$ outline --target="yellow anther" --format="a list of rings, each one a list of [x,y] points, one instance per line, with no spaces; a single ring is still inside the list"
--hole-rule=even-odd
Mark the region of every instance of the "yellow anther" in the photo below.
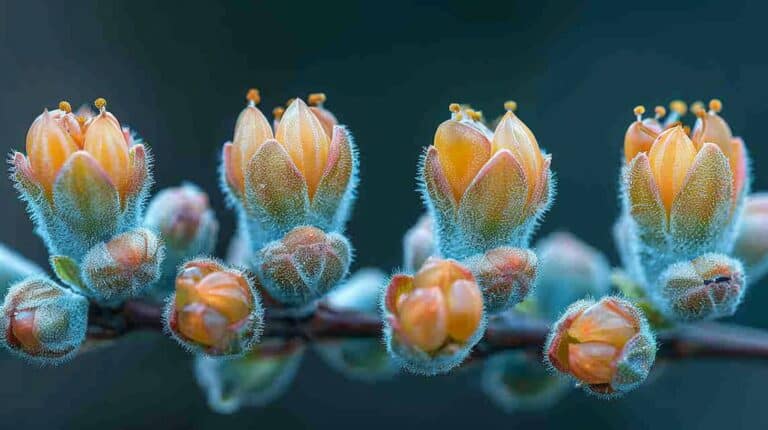
[[[709,103],[709,109],[715,113],[719,113],[722,109],[722,102],[718,99],[711,99]]]
[[[467,110],[467,114],[469,115],[472,120],[477,121],[481,121],[483,117],[482,112],[480,111],[471,110]]]
[[[59,109],[67,113],[71,113],[72,110],[71,107],[70,103],[66,101],[61,101],[59,104]]]
[[[690,111],[695,114],[696,114],[697,111],[702,110],[704,109],[704,105],[703,102],[699,101],[695,101],[697,102],[692,103],[690,107]]]
[[[684,124],[683,129],[687,136],[688,134],[690,137],[691,133],[691,127],[687,125],[685,125]]]
[[[688,109],[687,105],[684,101],[680,100],[672,100],[669,105],[670,109],[676,113],[680,116],[682,116],[686,114]]]
[[[87,118],[86,117],[82,115],[79,115],[75,117],[77,121],[81,127],[87,122]]]
[[[633,111],[635,116],[639,116],[638,117],[642,116],[645,112],[645,108],[643,105],[639,105],[635,107],[634,107]]]
[[[511,112],[515,112],[517,109],[517,104],[515,101],[509,100],[504,103],[504,109]]]
[[[457,103],[451,103],[449,106],[449,110],[453,113],[459,113],[461,110],[461,106]]]
[[[249,89],[247,93],[246,98],[249,102],[255,105],[260,103],[260,93],[258,89],[252,88],[250,89]]]
[[[658,119],[664,117],[666,114],[666,109],[662,106],[656,106],[654,110],[655,112],[655,118]]]
[[[272,112],[273,114],[274,119],[279,121],[282,117],[285,111],[286,110],[282,107],[275,107]]]
[[[307,102],[310,106],[315,106],[322,105],[326,100],[326,95],[323,93],[313,93],[308,95]]]
[[[104,110],[106,108],[107,102],[105,98],[100,98],[102,97],[98,98],[94,101],[94,106],[100,111]]]

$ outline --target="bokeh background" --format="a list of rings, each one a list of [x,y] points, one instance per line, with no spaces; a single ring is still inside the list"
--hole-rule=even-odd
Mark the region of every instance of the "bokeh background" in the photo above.
[[[75,106],[103,95],[120,119],[138,129],[153,148],[157,189],[189,179],[208,191],[222,223],[221,251],[232,231],[233,220],[217,188],[216,170],[221,143],[230,138],[248,86],[261,88],[265,113],[289,98],[321,90],[328,94],[327,106],[353,131],[360,149],[362,177],[359,198],[348,232],[357,249],[356,267],[375,265],[390,271],[400,263],[400,236],[422,212],[415,181],[417,158],[454,101],[471,103],[491,117],[502,112],[502,102],[511,98],[519,102],[519,114],[551,153],[559,184],[556,202],[540,232],[568,229],[616,258],[609,230],[619,208],[616,189],[623,134],[634,105],[720,97],[724,103],[723,115],[746,141],[754,161],[754,189],[768,189],[767,64],[765,2],[585,2],[511,1],[495,4],[478,1],[336,3],[263,1],[212,3],[1,0],[0,5],[0,151],[23,148],[27,127],[42,108],[67,98]],[[768,364],[756,362],[690,362],[674,364],[658,380],[619,400],[607,404],[575,391],[548,412],[504,414],[482,395],[477,371],[428,379],[404,376],[390,382],[369,385],[344,380],[310,353],[288,393],[270,406],[226,416],[210,413],[194,381],[188,355],[170,341],[155,334],[141,334],[55,369],[40,369],[4,355],[0,360],[0,428],[93,428],[282,428],[457,428],[503,426],[511,428],[690,429],[767,428],[768,410],[765,406]],[[9,182],[0,184],[0,239],[42,264],[47,256]],[[734,320],[768,328],[768,291],[756,284]]]

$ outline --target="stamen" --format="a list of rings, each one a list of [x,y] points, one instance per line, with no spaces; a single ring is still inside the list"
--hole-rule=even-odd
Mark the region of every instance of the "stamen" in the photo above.
[[[61,101],[59,104],[59,109],[65,112],[66,113],[71,113],[72,111],[70,103],[66,101]]]
[[[694,112],[698,118],[701,122],[701,127],[696,135],[697,136],[693,136],[695,145],[698,149],[703,143],[703,139],[706,132],[707,122],[707,118],[706,120],[707,114],[702,106]]]
[[[691,104],[690,109],[691,112],[695,114],[696,114],[698,110],[702,110],[704,109],[704,105],[703,102],[699,101],[695,101],[695,102]]]
[[[642,105],[637,105],[633,110],[634,115],[635,115],[638,122],[642,122],[642,116],[645,112],[645,107]]]
[[[455,120],[460,121],[464,118],[461,112],[461,106],[457,103],[452,103],[449,105],[449,109],[452,114],[451,119]]]
[[[259,90],[255,88],[250,88],[247,93],[246,98],[248,101],[249,106],[254,106],[260,103],[260,94]]]
[[[687,112],[688,108],[687,105],[684,101],[680,100],[672,100],[669,105],[670,109],[678,115],[680,116],[684,116]]]
[[[281,119],[285,111],[286,110],[282,107],[275,107],[272,112],[273,114],[274,119],[278,121]]]
[[[709,108],[711,112],[715,113],[719,113],[722,109],[722,102],[718,99],[711,99],[709,103]]]
[[[105,99],[100,97],[101,98],[97,98],[94,102],[94,106],[100,111],[98,112],[104,112],[107,104],[107,102]]]
[[[310,106],[321,106],[326,100],[326,95],[323,93],[313,93],[308,95],[307,101]]]
[[[666,115],[666,109],[662,106],[656,106],[654,110],[655,110],[655,119],[658,120]]]
[[[504,109],[511,112],[515,112],[516,111],[518,106],[516,102],[511,100],[504,102]]]

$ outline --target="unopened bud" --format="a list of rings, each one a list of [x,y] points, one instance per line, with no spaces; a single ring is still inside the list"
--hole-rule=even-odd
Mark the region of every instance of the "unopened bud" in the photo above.
[[[468,258],[465,262],[475,276],[482,290],[487,312],[492,313],[500,312],[523,301],[531,290],[536,280],[538,268],[538,258],[531,250],[507,247],[501,247],[490,250],[484,254]]]
[[[768,271],[768,193],[757,193],[747,197],[742,218],[740,223],[733,254],[743,262],[748,277],[753,283],[765,275]]]
[[[410,273],[417,271],[423,265],[426,260],[436,252],[436,246],[431,217],[428,215],[423,215],[415,225],[407,231],[403,239],[404,271]]]

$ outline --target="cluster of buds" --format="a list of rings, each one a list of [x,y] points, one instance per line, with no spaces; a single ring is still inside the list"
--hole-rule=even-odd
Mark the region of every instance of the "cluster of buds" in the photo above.
[[[248,104],[238,117],[232,142],[225,143],[223,151],[223,187],[239,212],[241,228],[248,237],[254,252],[269,241],[278,239],[297,226],[305,225],[314,226],[328,232],[341,231],[349,215],[356,185],[357,155],[350,135],[346,128],[337,124],[336,118],[321,105],[326,98],[318,93],[309,97],[310,107],[300,98],[293,99],[285,110],[275,109],[274,130],[257,106],[260,100],[258,91],[250,90],[247,97]]]
[[[707,260],[717,259],[717,265],[732,266],[728,257],[735,244],[744,200],[748,191],[747,158],[744,144],[741,139],[734,137],[729,126],[719,114],[723,104],[718,100],[711,100],[708,111],[700,103],[691,108],[698,118],[692,130],[683,126],[679,119],[685,113],[684,104],[677,102],[672,105],[673,113],[666,121],[661,122],[666,110],[658,107],[656,118],[643,120],[644,107],[638,106],[635,110],[637,120],[631,124],[625,137],[625,155],[626,165],[623,170],[623,215],[614,231],[626,270],[637,283],[644,286],[659,308],[671,309],[663,292],[665,280],[660,279],[670,265],[693,260],[708,253]],[[715,304],[712,308],[721,310],[710,314],[696,314],[696,318],[716,317],[733,313],[735,306]],[[740,287],[733,290],[740,296],[727,299],[729,303],[738,303],[745,289]],[[716,300],[722,295],[713,292],[706,294]],[[714,288],[712,284],[700,285],[704,290]],[[676,313],[668,317],[680,318]],[[695,318],[692,314],[682,319]]]
[[[388,354],[380,339],[327,339],[316,343],[316,350],[321,358],[331,367],[350,379],[367,382],[373,382],[388,379],[397,373],[399,367]],[[381,292],[386,283],[386,277],[383,272],[377,269],[369,268],[359,270],[346,281],[331,292],[323,300],[323,306],[339,311],[352,312],[370,316],[378,316]]]
[[[93,246],[121,232],[134,228],[139,224],[143,202],[151,182],[148,155],[144,145],[126,128],[122,127],[116,117],[106,110],[106,101],[98,98],[95,103],[100,112],[92,116],[86,115],[75,116],[68,102],[61,102],[58,109],[44,112],[33,121],[26,138],[26,156],[18,151],[11,155],[12,177],[23,199],[27,202],[38,233],[44,240],[51,254],[66,255],[78,260]]]
[[[86,298],[67,289],[61,287],[49,279],[42,277],[30,277],[11,286],[0,309],[0,330],[3,334],[2,344],[9,350],[29,360],[42,364],[57,364],[75,356],[85,338],[88,314],[88,302]]]
[[[207,194],[197,187],[188,182],[178,187],[172,187],[161,190],[150,201],[144,219],[144,226],[158,233],[165,244],[165,258],[162,269],[163,281],[159,285],[158,293],[166,293],[173,285],[172,279],[176,272],[179,265],[190,258],[207,255],[213,252],[216,242],[219,226],[214,213],[210,206]]]
[[[472,273],[465,267],[454,260],[430,258],[414,276],[400,274],[393,276],[383,293],[382,306],[385,340],[390,354],[397,359],[402,366],[415,373],[430,375],[446,372],[460,364],[483,335],[486,319],[481,291]]]
[[[539,258],[539,272],[533,297],[537,313],[550,320],[555,319],[572,303],[578,300],[588,298],[599,298],[608,294],[611,288],[611,268],[607,259],[601,252],[585,243],[570,233],[558,232],[550,235],[538,241],[536,245],[536,251]]]
[[[525,351],[510,351],[496,354],[488,359],[483,368],[482,375],[482,388],[486,395],[500,408],[509,414],[521,411],[537,411],[549,408],[559,401],[570,391],[570,387],[566,380],[550,373],[541,362],[537,354],[531,354]]]
[[[602,397],[615,397],[635,388],[645,380],[655,360],[656,352],[656,340],[643,314],[630,302],[614,297],[607,297],[596,302],[592,300],[584,300],[576,302],[570,306],[552,328],[544,349],[546,362],[555,370],[572,378],[589,392]]]
[[[516,104],[508,101],[505,105],[506,111],[493,132],[485,124],[479,112],[454,104],[450,106],[452,117],[440,125],[436,132],[433,145],[427,149],[422,165],[423,198],[432,218],[437,247],[443,257],[464,260],[476,275],[482,289],[488,312],[499,312],[523,300],[529,291],[536,272],[536,257],[528,249],[530,238],[540,218],[550,205],[553,197],[552,176],[550,169],[551,156],[541,150],[533,133],[515,114]]]
[[[199,354],[195,359],[195,376],[198,383],[206,394],[208,405],[213,411],[223,414],[231,414],[243,407],[253,407],[264,406],[281,396],[288,388],[293,380],[303,358],[305,347],[301,342],[294,340],[268,340],[258,344],[249,352],[243,356],[230,359],[223,359]]]
[[[213,356],[236,356],[247,352],[260,337],[263,326],[264,311],[259,297],[254,289],[253,282],[244,272],[226,267],[215,261],[207,259],[199,259],[188,262],[181,267],[176,278],[176,292],[169,298],[165,311],[165,322],[167,331],[177,339],[182,346]]]

